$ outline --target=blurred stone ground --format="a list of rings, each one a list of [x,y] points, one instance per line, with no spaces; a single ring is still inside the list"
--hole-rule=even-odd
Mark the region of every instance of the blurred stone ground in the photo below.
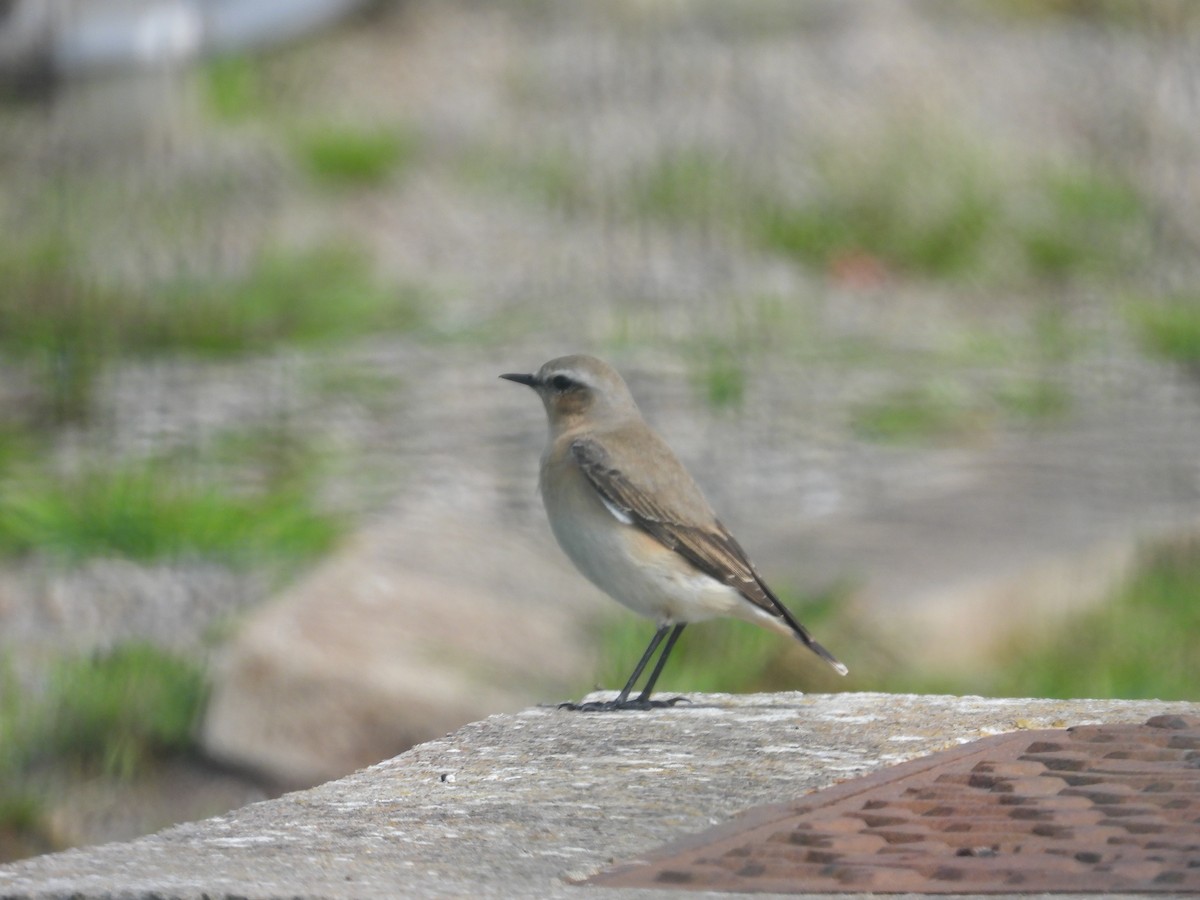
[[[348,631],[348,598],[388,586],[362,614],[368,638],[341,647],[347,673],[386,672],[383,696],[343,684],[340,696],[392,697],[365,726],[368,746],[392,752],[491,711],[562,698],[592,672],[590,633],[606,602],[564,570],[543,522],[534,476],[544,428],[537,403],[494,377],[573,350],[603,354],[625,373],[644,410],[688,462],[717,508],[772,580],[800,593],[849,580],[858,619],[923,663],[952,665],[1003,636],[1002,625],[1034,630],[1105,595],[1144,539],[1195,529],[1200,491],[1200,386],[1139,349],[1120,310],[1130,297],[1174,291],[1194,280],[1197,195],[1197,32],[1151,16],[1142,27],[1067,17],[992,18],[929,3],[616,4],[586,5],[408,2],[267,60],[265,81],[276,93],[268,114],[238,124],[212,121],[197,73],[69,86],[46,102],[7,110],[2,134],[4,167],[0,222],[38,222],[83,237],[97,278],[143,284],[172,273],[236,272],[263,245],[302,249],[334,238],[368,246],[384,276],[432,295],[421,329],[319,351],[292,349],[240,362],[167,359],[119,364],[105,373],[92,425],[73,429],[60,441],[61,460],[126,459],[211,443],[226,429],[277,421],[299,440],[320,440],[331,454],[322,500],[362,522],[363,534],[264,608],[275,588],[269,577],[164,566],[89,563],[65,573],[33,560],[6,571],[0,593],[0,645],[22,659],[99,648],[136,635],[209,653],[205,636],[247,611],[252,622],[230,643],[216,673],[255,672],[255,683],[217,681],[215,711],[234,709],[223,746],[232,761],[266,770],[248,721],[270,736],[291,676],[280,661],[312,659],[277,638],[294,627],[303,647],[328,650],[322,616]],[[962,137],[989,149],[998,180],[1046,160],[1116,169],[1152,200],[1155,214],[1132,238],[1143,249],[1135,270],[1058,282],[916,278],[867,266],[866,276],[819,270],[748,245],[720,216],[683,225],[642,213],[631,183],[661,156],[700,148],[799,197],[811,190],[819,150],[883,141],[898,128]],[[1045,423],[1004,416],[982,401],[982,422],[944,440],[894,444],[863,439],[852,414],[862,404],[928,385],[973,402],[1023,379],[1046,381],[1069,398],[1065,414]],[[340,191],[308,182],[288,150],[290,131],[326,124],[399,126],[417,137],[415,158],[381,186]],[[423,668],[398,678],[376,629],[446,675],[461,664],[475,685],[440,713],[403,722],[403,701],[429,688]],[[453,600],[477,612],[438,623],[433,639],[415,632],[434,590],[451,590],[460,559],[466,576]],[[520,614],[553,627],[512,659],[513,600],[533,583]],[[733,359],[736,403],[711,402],[712,360]],[[367,394],[329,389],[330,375],[367,376],[387,389]],[[1070,350],[1041,353],[1047,309]],[[478,551],[497,530],[518,550],[492,556]],[[276,778],[314,779],[333,769],[286,770]]]

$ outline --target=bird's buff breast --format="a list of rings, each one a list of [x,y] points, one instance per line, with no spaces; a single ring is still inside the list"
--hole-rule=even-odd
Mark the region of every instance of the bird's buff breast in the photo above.
[[[543,466],[540,488],[551,527],[561,548],[585,577],[614,599],[638,613],[662,623],[690,622],[728,614],[739,598],[733,590],[692,567],[686,560],[634,525],[622,522],[608,509],[584,474],[570,460]]]

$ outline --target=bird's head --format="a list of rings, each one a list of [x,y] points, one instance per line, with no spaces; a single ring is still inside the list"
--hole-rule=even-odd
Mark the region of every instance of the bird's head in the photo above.
[[[559,432],[582,425],[611,424],[639,414],[635,403],[623,379],[612,367],[595,357],[584,355],[570,355],[548,361],[534,374],[504,374],[499,377],[529,386],[536,391],[543,401],[552,431]]]

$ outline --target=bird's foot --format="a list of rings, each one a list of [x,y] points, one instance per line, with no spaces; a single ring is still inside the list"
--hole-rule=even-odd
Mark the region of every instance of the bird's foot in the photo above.
[[[667,708],[673,707],[680,703],[691,703],[690,699],[682,696],[676,696],[671,698],[663,699],[634,698],[621,700],[617,699],[602,701],[588,701],[579,703],[569,702],[560,703],[557,708],[574,711],[589,712],[606,712],[628,710],[645,710]]]

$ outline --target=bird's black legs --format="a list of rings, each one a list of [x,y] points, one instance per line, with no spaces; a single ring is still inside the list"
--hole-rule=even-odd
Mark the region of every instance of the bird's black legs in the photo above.
[[[609,711],[627,709],[646,709],[672,706],[686,699],[682,697],[676,697],[665,700],[650,700],[650,694],[664,667],[668,657],[684,628],[687,623],[681,623],[674,626],[663,625],[658,628],[630,677],[616,699],[609,701],[592,701],[578,704],[569,702],[560,704],[559,708],[583,711]],[[667,635],[669,630],[670,635],[641,693],[634,699],[630,701],[629,696],[653,654]]]
[[[674,627],[641,693],[637,699],[638,703],[648,704],[651,692],[663,669],[667,659],[687,623],[680,623]],[[627,696],[637,675],[640,674],[641,666],[645,661],[645,656],[633,678],[626,686],[622,693]],[[657,644],[668,626],[662,626],[656,633],[654,643]],[[674,698],[671,702],[663,701],[671,706],[682,698]]]
[[[671,626],[663,625],[658,628],[652,638],[630,677],[616,699],[616,703],[623,704],[627,701],[630,693],[649,661],[667,633]],[[655,673],[656,674],[660,666],[656,666]]]

